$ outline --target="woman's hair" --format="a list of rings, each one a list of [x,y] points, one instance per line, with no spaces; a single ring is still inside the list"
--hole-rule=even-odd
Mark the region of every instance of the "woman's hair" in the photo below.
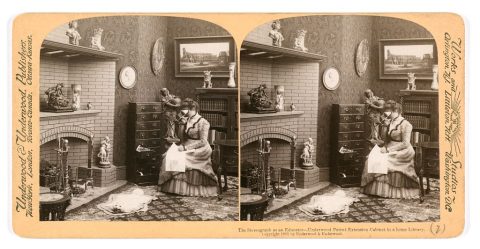
[[[385,110],[388,110],[398,112],[400,114],[402,114],[402,105],[393,100],[388,100],[385,105]]]
[[[199,104],[197,102],[190,98],[186,98],[182,101],[181,108],[182,109],[186,109],[190,110],[194,109],[198,112],[200,111]]]

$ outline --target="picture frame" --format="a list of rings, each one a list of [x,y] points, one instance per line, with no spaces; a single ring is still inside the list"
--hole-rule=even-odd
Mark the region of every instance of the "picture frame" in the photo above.
[[[119,81],[121,85],[124,89],[130,89],[134,87],[137,81],[138,75],[136,68],[128,65],[129,66],[125,66],[120,70],[119,75]]]
[[[229,64],[236,61],[236,55],[234,39],[230,36],[211,36],[207,37],[179,37],[174,39],[175,55],[175,77],[203,77],[203,71],[211,71],[212,77],[229,77]]]
[[[379,40],[379,79],[407,79],[407,73],[411,72],[414,73],[417,80],[433,80],[433,65],[438,63],[437,47],[434,39],[427,38],[425,39],[421,39],[385,39]]]

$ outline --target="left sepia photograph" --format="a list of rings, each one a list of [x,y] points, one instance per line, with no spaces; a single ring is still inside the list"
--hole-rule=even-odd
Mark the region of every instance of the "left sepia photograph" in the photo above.
[[[239,219],[238,193],[238,115],[237,60],[234,40],[226,30],[216,24],[191,18],[152,16],[112,16],[72,20],[52,30],[43,41],[40,53],[40,221],[235,221]]]

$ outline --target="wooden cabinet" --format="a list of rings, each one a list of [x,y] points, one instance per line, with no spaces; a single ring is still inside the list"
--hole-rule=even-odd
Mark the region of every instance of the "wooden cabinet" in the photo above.
[[[342,187],[351,187],[360,185],[362,171],[365,159],[367,145],[365,135],[365,106],[362,104],[352,104],[348,105],[340,104],[334,104],[332,107],[331,132],[330,159],[330,181]],[[342,147],[353,152],[343,153],[339,152]]]
[[[140,185],[157,184],[158,180],[159,171],[162,159],[161,155],[165,150],[164,142],[162,138],[165,134],[165,130],[162,119],[161,106],[160,102],[138,102],[134,103],[129,103],[128,131],[127,136],[127,179],[130,181]],[[139,146],[145,148],[145,151],[136,151]]]
[[[424,90],[417,90],[413,91],[409,90],[400,90],[400,98],[403,110],[403,117],[411,123],[413,127],[412,136],[412,145],[419,142],[438,141],[439,134],[438,95],[438,91]]]

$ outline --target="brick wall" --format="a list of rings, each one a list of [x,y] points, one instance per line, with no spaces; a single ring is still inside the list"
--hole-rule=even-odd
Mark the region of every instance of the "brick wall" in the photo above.
[[[93,105],[93,109],[101,112],[92,116],[67,116],[42,118],[40,131],[43,132],[49,129],[61,126],[74,125],[82,127],[87,129],[94,133],[94,159],[99,150],[101,139],[108,135],[111,139],[112,143],[115,143],[113,134],[114,122],[115,69],[116,65],[114,61],[80,60],[66,60],[50,58],[41,58],[40,69],[40,83],[41,103],[45,103],[45,90],[61,82],[65,84],[64,93],[67,97],[71,99],[73,94],[71,87],[72,84],[79,84],[82,86],[81,97],[81,109],[86,109],[86,104],[90,101]],[[72,166],[86,165],[87,149],[85,141],[78,139],[69,139],[71,147],[69,155],[69,161]],[[41,147],[41,158],[48,158],[52,159],[50,154],[56,143],[48,143]]]
[[[241,103],[244,108],[248,103],[248,98],[247,93],[251,88],[256,87],[261,83],[266,83],[273,101],[274,94],[273,89],[274,85],[285,85],[285,102],[286,110],[288,110],[291,103],[295,104],[298,111],[303,111],[304,114],[297,116],[290,116],[278,117],[274,119],[267,119],[246,121],[246,120],[241,121],[241,133],[244,134],[252,130],[264,127],[278,127],[288,129],[296,133],[297,137],[296,155],[295,159],[298,166],[300,163],[300,155],[303,148],[303,142],[311,136],[315,140],[317,133],[317,113],[319,74],[319,63],[288,62],[276,62],[255,60],[242,58],[241,63]],[[277,139],[272,139],[272,153],[270,159],[271,165],[277,167],[290,167],[290,145],[285,141]],[[242,147],[242,161],[250,159],[252,163],[256,163],[256,144],[250,144]]]

